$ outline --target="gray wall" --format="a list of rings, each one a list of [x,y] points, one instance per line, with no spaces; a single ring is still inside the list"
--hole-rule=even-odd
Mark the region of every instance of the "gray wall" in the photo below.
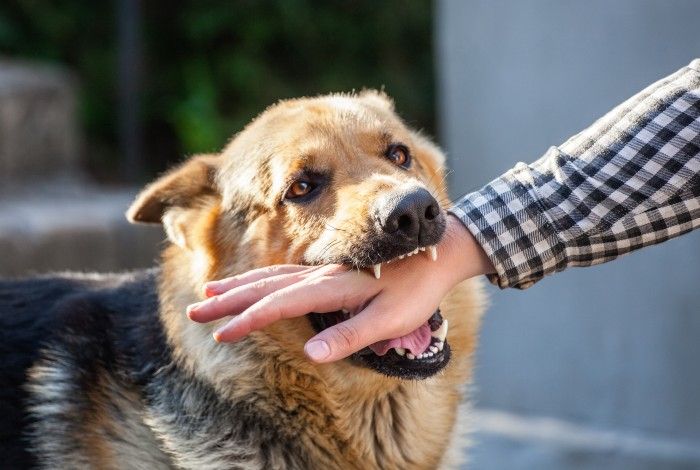
[[[491,287],[492,305],[485,320],[477,362],[476,383],[477,421],[476,447],[472,450],[473,468],[700,468],[700,233],[694,233],[598,267],[571,270],[546,279],[527,291],[501,291]],[[437,40],[441,139],[451,159],[453,197],[478,187],[520,161],[533,161],[551,145],[560,143],[645,86],[700,57],[700,0],[551,1],[443,0],[437,2]]]
[[[132,227],[127,223],[124,213],[135,196],[137,188],[109,189],[90,184],[83,176],[79,165],[82,143],[77,123],[77,92],[74,77],[66,70],[57,66],[0,59],[0,276],[22,276],[56,270],[104,271],[132,269],[154,265],[164,235],[160,227]]]

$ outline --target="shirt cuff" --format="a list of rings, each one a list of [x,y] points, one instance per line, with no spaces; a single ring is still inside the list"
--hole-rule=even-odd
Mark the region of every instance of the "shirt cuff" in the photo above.
[[[522,163],[482,188],[463,197],[448,211],[460,219],[482,247],[496,270],[496,274],[488,275],[490,281],[501,288],[513,287],[520,289],[528,288],[547,274],[565,269],[567,264],[565,243],[560,239],[555,228],[548,219],[535,194],[530,193],[535,189],[524,184],[523,180],[527,181],[528,167]]]

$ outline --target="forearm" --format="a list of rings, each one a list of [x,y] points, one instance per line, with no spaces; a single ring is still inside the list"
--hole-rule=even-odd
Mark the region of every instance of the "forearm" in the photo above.
[[[465,196],[451,210],[465,225],[484,249],[497,271],[491,279],[501,287],[528,287],[546,275],[573,266],[583,266],[605,262],[638,248],[660,242],[696,228],[700,222],[700,60],[652,85],[614,109],[587,129],[558,147],[553,147],[540,159],[530,165],[520,164],[480,190]]]

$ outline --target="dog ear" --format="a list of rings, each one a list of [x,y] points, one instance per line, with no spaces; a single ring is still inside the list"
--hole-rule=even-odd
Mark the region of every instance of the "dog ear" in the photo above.
[[[367,103],[374,106],[387,109],[391,111],[395,110],[394,102],[392,98],[387,95],[383,90],[367,89],[363,89],[358,96],[358,97]]]
[[[193,157],[166,173],[141,191],[126,213],[127,219],[133,223],[146,223],[163,224],[168,235],[171,240],[181,246],[185,246],[184,233],[181,227],[184,216],[188,209],[197,204],[205,196],[218,194],[216,187],[215,178],[219,163],[219,155],[199,155]]]

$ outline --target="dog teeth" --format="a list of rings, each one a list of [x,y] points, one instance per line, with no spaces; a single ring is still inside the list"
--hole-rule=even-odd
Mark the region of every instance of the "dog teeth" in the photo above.
[[[430,348],[429,348],[432,353],[437,353],[439,351],[437,346],[433,345],[431,345]]]
[[[408,253],[403,256],[409,257],[418,253],[420,250],[421,249],[417,248],[411,252]]]
[[[397,257],[390,260],[386,261],[386,265],[396,260],[401,260],[419,253],[427,251],[432,261],[436,261],[438,256],[437,253],[437,247],[434,245],[427,247],[417,247],[411,252],[400,255]],[[375,277],[379,280],[381,273],[381,264],[374,264],[373,267]]]
[[[428,247],[428,251],[431,259],[433,260],[431,261],[436,261],[438,256],[437,251],[437,247],[434,245]]]
[[[431,333],[432,336],[436,338],[441,342],[444,343],[445,340],[447,335],[448,329],[448,323],[447,319],[443,319],[443,321],[439,328],[435,331]],[[442,350],[439,345],[438,347],[441,351]]]
[[[413,360],[417,358],[411,353],[407,353],[406,356],[409,360]]]
[[[444,348],[444,341],[440,341],[436,343],[435,344],[436,348],[437,346],[438,351],[442,351]]]
[[[406,355],[406,351],[404,348],[396,347],[394,349],[397,354],[401,356],[405,356]]]

